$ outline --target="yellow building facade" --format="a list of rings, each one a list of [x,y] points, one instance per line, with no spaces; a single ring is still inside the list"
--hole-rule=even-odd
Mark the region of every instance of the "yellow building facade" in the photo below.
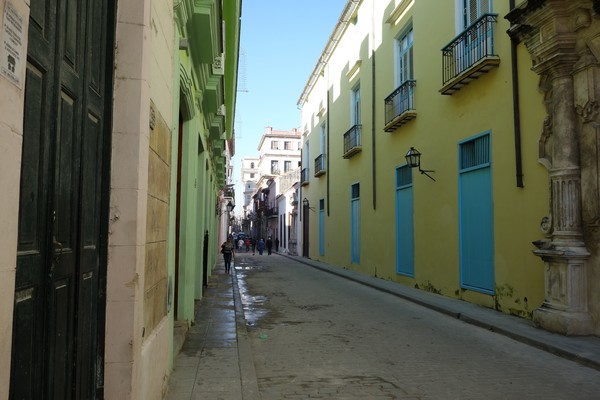
[[[488,1],[350,0],[346,6],[298,101],[302,113],[303,147],[302,196],[304,201],[305,256],[370,275],[528,318],[544,301],[544,262],[534,255],[532,242],[541,237],[540,222],[548,212],[548,172],[538,160],[539,143],[545,112],[539,77],[531,69],[531,58],[523,44],[512,42],[506,32],[511,26],[504,17],[510,10],[508,2]],[[412,149],[420,154],[420,164],[410,167],[406,155]]]

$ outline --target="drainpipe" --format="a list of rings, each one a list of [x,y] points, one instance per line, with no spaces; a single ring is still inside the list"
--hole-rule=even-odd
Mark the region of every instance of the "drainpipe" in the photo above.
[[[331,215],[330,214],[330,178],[331,174],[330,165],[330,151],[329,147],[330,139],[330,89],[327,90],[326,113],[326,153],[325,157],[326,167],[326,192],[327,212],[327,216]]]
[[[372,194],[373,198],[373,209],[376,210],[377,200],[377,180],[376,157],[376,91],[376,76],[375,65],[376,67],[375,58],[375,52],[373,49],[372,54],[372,108],[371,112],[372,128],[372,180],[373,184],[372,188],[373,192]]]
[[[521,144],[521,130],[519,92],[519,86],[517,62],[517,48],[518,42],[516,38],[511,37],[511,62],[512,84],[513,108],[514,135],[515,149],[516,182],[516,186],[520,188],[524,188],[523,179],[522,165]],[[515,0],[510,0],[510,8],[511,10],[515,8]]]

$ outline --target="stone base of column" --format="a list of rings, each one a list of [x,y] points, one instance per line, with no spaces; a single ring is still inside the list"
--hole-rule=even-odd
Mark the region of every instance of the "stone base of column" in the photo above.
[[[584,246],[557,246],[553,244],[543,249],[535,250],[535,254],[544,260],[545,299],[541,307],[533,312],[533,321],[538,326],[548,331],[570,336],[584,336],[593,334],[593,321],[588,309],[587,261],[590,254]]]
[[[543,305],[533,312],[533,319],[536,325],[546,330],[564,335],[581,336],[593,334],[593,322],[588,310],[587,262],[590,254],[584,246],[557,246],[553,244],[545,248],[533,251],[544,260],[545,268],[545,299]]]
[[[533,312],[533,320],[535,324],[545,330],[569,336],[580,336],[591,335],[593,332],[593,326],[592,319],[589,313],[583,312],[572,312],[553,309],[550,305],[545,304]]]

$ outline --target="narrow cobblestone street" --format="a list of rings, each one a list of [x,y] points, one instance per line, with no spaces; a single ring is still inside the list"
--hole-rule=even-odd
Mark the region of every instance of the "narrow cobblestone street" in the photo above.
[[[600,399],[600,372],[499,335],[374,289],[309,267],[286,257],[241,253],[236,256],[236,270],[260,396],[264,399],[306,399],[311,398],[352,399]]]
[[[449,399],[600,399],[600,341],[594,337],[566,337],[534,328],[530,322],[471,304],[358,274],[311,260],[277,255],[253,255],[241,252],[235,257],[235,274],[227,275],[221,261],[210,278],[203,299],[196,303],[196,321],[174,363],[174,370],[170,377],[167,400],[394,399],[444,400]]]

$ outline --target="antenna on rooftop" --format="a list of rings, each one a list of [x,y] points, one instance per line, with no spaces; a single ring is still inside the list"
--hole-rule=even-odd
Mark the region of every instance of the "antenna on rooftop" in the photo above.
[[[243,131],[243,123],[242,119],[241,114],[236,112],[235,121],[235,134],[236,140],[242,139]]]
[[[248,93],[246,85],[246,71],[245,52],[243,48],[240,48],[239,58],[238,75],[237,92]]]

